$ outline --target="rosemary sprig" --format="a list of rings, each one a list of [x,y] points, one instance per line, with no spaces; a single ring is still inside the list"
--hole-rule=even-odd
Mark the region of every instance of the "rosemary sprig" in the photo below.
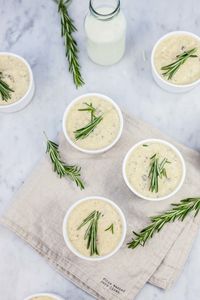
[[[98,221],[101,215],[102,214],[98,211],[94,210],[91,214],[88,215],[79,226],[77,229],[78,230],[84,226],[88,223],[89,223],[84,236],[84,240],[87,240],[87,249],[91,248],[90,249],[90,256],[96,255],[100,255],[99,254],[97,246],[97,237],[98,225]]]
[[[179,55],[176,56],[177,58],[178,59],[174,62],[161,68],[161,70],[165,71],[162,75],[167,77],[168,80],[172,79],[172,78],[176,72],[177,72],[181,65],[185,63],[188,59],[189,58],[197,57],[198,56],[193,54],[197,51],[197,48],[193,48],[193,49],[186,51],[185,51]]]
[[[148,240],[152,238],[154,234],[160,231],[166,223],[177,221],[175,220],[183,221],[190,213],[195,212],[194,217],[199,213],[200,207],[200,198],[198,197],[196,198],[189,198],[182,200],[178,203],[173,203],[171,204],[172,208],[164,213],[156,216],[150,217],[150,221],[151,221],[150,225],[149,225],[140,231],[139,233],[133,232],[136,237],[130,242],[127,244],[129,248],[135,249],[138,245],[144,246],[147,241]]]
[[[114,224],[112,223],[109,227],[104,230],[107,231],[111,230],[112,234],[114,234]]]
[[[75,28],[74,22],[69,15],[68,11],[68,7],[71,1],[72,0],[59,0],[55,2],[59,3],[58,4],[58,11],[60,15],[61,21],[61,35],[64,39],[65,51],[69,64],[69,72],[72,73],[74,82],[77,88],[83,85],[84,81],[81,75],[80,68],[80,66],[78,58],[78,48],[77,43],[73,37],[73,33],[77,31],[76,26]]]
[[[7,102],[10,98],[11,100],[11,92],[14,92],[14,90],[12,90],[9,86],[2,78],[2,74],[0,71],[0,93],[2,100]]]
[[[88,104],[89,103],[83,103],[88,107],[81,109],[78,110],[81,111],[85,111],[90,112],[91,116],[91,119],[89,123],[85,126],[79,129],[78,129],[74,132],[75,134],[75,139],[77,140],[86,138],[91,132],[93,132],[97,125],[103,120],[103,116],[101,115],[97,117],[98,116],[95,116],[96,109],[93,107],[92,103]]]
[[[150,168],[149,175],[148,175],[150,179],[150,185],[149,189],[152,193],[153,192],[155,191],[157,194],[159,187],[158,181],[160,177],[161,180],[163,176],[167,178],[167,173],[165,168],[165,164],[170,163],[167,159],[168,158],[164,158],[159,164],[159,158],[158,154],[154,154],[151,158],[150,156]]]
[[[82,168],[75,165],[71,165],[71,166],[65,164],[61,159],[60,154],[58,149],[58,145],[52,141],[48,140],[48,137],[47,140],[47,146],[46,153],[48,153],[52,163],[54,172],[56,172],[59,176],[60,178],[65,176],[67,177],[76,183],[76,184],[81,190],[84,189],[84,185],[82,180],[81,179],[81,175],[80,173],[81,169]]]

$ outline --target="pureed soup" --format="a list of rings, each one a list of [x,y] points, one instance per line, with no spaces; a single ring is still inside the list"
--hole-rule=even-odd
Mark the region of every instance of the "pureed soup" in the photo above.
[[[31,300],[55,300],[55,298],[47,296],[37,296],[30,299]]]
[[[84,238],[89,225],[92,224],[89,222],[87,223],[79,229],[80,226],[84,219],[88,217],[91,213],[95,211],[100,213],[97,226],[97,247],[99,256],[104,256],[114,251],[119,244],[121,240],[123,231],[121,218],[116,209],[109,203],[102,200],[96,199],[89,199],[78,204],[71,212],[68,218],[67,227],[67,232],[70,242],[77,251],[82,255],[88,257],[94,257],[98,254],[91,256],[90,247],[87,250],[87,244],[88,240]]]
[[[154,64],[157,71],[163,79],[177,85],[184,85],[192,83],[200,79],[200,40],[188,34],[174,34],[165,38],[160,42],[156,48],[154,56]],[[189,57],[177,70],[174,74],[170,80],[168,77],[163,75],[164,71],[162,68],[174,62],[178,59],[178,56],[189,50],[194,49],[192,48],[197,48],[194,54],[198,57]]]
[[[137,192],[145,197],[154,198],[158,198],[166,196],[172,193],[177,187],[180,183],[182,179],[183,173],[183,168],[182,163],[179,157],[175,151],[169,146],[165,144],[158,142],[150,142],[150,143],[138,145],[130,154],[126,162],[125,168],[126,176],[131,187]],[[159,166],[165,158],[165,162],[164,167],[165,171],[161,177],[162,178],[158,177],[158,191],[154,190],[151,190],[151,175],[150,177],[151,164],[156,157]]]
[[[0,78],[14,91],[10,93],[11,98],[6,101],[2,100],[1,95],[0,98],[0,105],[8,105],[13,103],[19,100],[25,95],[28,90],[30,83],[30,76],[29,71],[27,67],[24,63],[23,61],[16,57],[11,55],[0,55]]]
[[[68,135],[73,143],[79,147],[86,150],[97,150],[102,149],[108,146],[114,142],[118,135],[120,130],[120,118],[118,112],[111,102],[100,96],[95,96],[86,96],[82,98],[74,104],[69,111],[67,117],[66,123],[66,127]],[[94,129],[89,135],[83,138],[77,139],[75,134],[76,130],[82,128],[91,122],[91,114],[87,111],[80,111],[80,109],[86,109],[88,106],[85,104],[91,104],[95,109],[94,113],[96,117],[102,116],[102,120]]]

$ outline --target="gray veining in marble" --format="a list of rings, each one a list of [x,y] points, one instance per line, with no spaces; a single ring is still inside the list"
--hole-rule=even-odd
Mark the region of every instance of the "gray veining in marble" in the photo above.
[[[33,69],[36,85],[36,92],[33,102],[23,111],[13,114],[0,114],[0,214],[8,207],[12,200],[13,195],[45,151],[44,139],[42,133],[44,129],[51,138],[55,138],[61,127],[62,114],[67,104],[76,96],[86,92],[94,91],[104,93],[112,97],[124,109],[159,128],[179,141],[198,150],[200,146],[200,87],[186,94],[178,95],[166,93],[156,86],[152,78],[150,70],[150,53],[153,45],[158,38],[169,31],[178,29],[191,31],[200,35],[199,0],[171,0],[167,1],[151,0],[147,1],[127,0],[122,0],[122,6],[128,21],[128,40],[126,53],[121,62],[114,66],[105,68],[93,64],[87,57],[84,40],[83,23],[88,7],[88,0],[80,1],[74,0],[71,6],[71,12],[76,22],[78,29],[77,39],[80,49],[80,60],[86,85],[77,91],[68,72],[62,41],[60,37],[60,26],[55,3],[51,0],[0,0],[0,51],[12,51],[25,57],[30,63]],[[63,278],[50,268],[46,262],[13,234],[0,226],[0,300],[21,300],[29,294],[41,291],[55,292],[71,300],[88,299],[92,298]],[[141,300],[200,300],[200,288],[199,282],[200,266],[200,234],[197,239],[181,276],[177,283],[171,290],[164,292],[147,284],[136,299]],[[144,61],[144,52],[146,57]]]

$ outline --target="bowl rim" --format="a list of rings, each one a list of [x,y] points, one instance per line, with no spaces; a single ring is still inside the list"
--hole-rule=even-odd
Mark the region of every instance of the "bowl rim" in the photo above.
[[[186,168],[184,159],[182,155],[178,149],[172,144],[169,142],[162,139],[153,138],[149,138],[140,141],[135,144],[129,149],[124,158],[122,166],[122,173],[126,184],[133,193],[139,197],[145,200],[157,202],[155,201],[161,201],[169,198],[176,194],[179,191],[183,184],[185,180],[186,172]],[[126,164],[129,157],[133,150],[135,149],[142,144],[149,143],[151,142],[156,142],[164,144],[171,148],[178,156],[181,162],[182,166],[182,176],[180,181],[176,188],[169,194],[161,197],[156,198],[150,197],[145,196],[140,193],[134,189],[135,188],[131,186],[128,180],[126,173]]]
[[[56,295],[58,294],[50,293],[36,293],[34,294],[33,294],[25,298],[24,300],[30,300],[34,297],[44,296],[49,297],[55,298],[52,300],[56,299],[54,300],[64,300],[64,298],[60,296]]]
[[[33,84],[33,73],[31,68],[30,65],[26,59],[19,55],[11,52],[0,52],[0,56],[6,55],[7,56],[11,56],[17,58],[23,62],[26,66],[28,70],[30,78],[30,80],[28,88],[25,94],[18,100],[13,103],[9,104],[0,105],[0,108],[5,108],[9,107],[9,108],[17,106],[24,101],[31,91]]]
[[[70,206],[65,215],[63,222],[63,237],[65,242],[67,246],[71,251],[72,253],[82,259],[89,261],[95,261],[93,262],[100,261],[106,259],[107,259],[115,254],[122,246],[124,242],[126,236],[127,230],[127,225],[126,220],[124,214],[119,206],[113,201],[105,197],[101,196],[97,196],[93,195],[95,196],[88,196],[80,199]],[[106,255],[97,257],[84,256],[77,250],[73,246],[68,237],[67,230],[67,223],[69,216],[75,207],[79,205],[81,203],[86,201],[95,200],[93,199],[103,201],[110,204],[117,211],[120,216],[122,223],[122,235],[119,243],[115,249],[111,252]]]
[[[123,116],[121,110],[117,104],[109,97],[103,94],[92,92],[90,93],[86,93],[81,95],[77,97],[73,100],[71,102],[65,109],[62,121],[62,126],[65,137],[72,147],[84,153],[91,154],[97,154],[105,152],[112,148],[119,140],[122,134],[124,123]],[[119,131],[116,137],[112,143],[105,147],[100,149],[92,150],[84,149],[76,145],[71,139],[68,134],[66,126],[66,122],[68,114],[70,110],[75,104],[75,103],[79,101],[83,98],[87,97],[91,97],[94,96],[100,97],[106,100],[112,104],[115,108],[118,114],[120,122],[120,126]]]
[[[188,35],[200,41],[200,36],[198,36],[198,35],[188,31],[184,31],[178,30],[177,31],[173,31],[169,32],[158,39],[153,48],[151,54],[151,66],[154,73],[160,81],[170,87],[173,87],[181,89],[186,88],[191,88],[195,86],[200,82],[200,78],[195,81],[191,83],[185,84],[175,84],[168,81],[164,79],[163,78],[158,72],[155,66],[154,59],[155,52],[159,44],[164,40],[170,36],[175,35],[184,35],[182,34]]]

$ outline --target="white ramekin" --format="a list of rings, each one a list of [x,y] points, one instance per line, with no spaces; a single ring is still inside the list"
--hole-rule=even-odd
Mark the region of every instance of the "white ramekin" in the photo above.
[[[191,84],[178,85],[170,82],[162,78],[162,77],[157,71],[154,62],[154,57],[157,46],[164,40],[170,36],[177,35],[184,35],[182,34],[188,35],[200,41],[200,37],[190,32],[184,31],[172,31],[174,32],[169,32],[169,33],[161,37],[156,43],[153,48],[151,55],[151,64],[152,74],[155,81],[158,85],[159,86],[166,91],[174,93],[178,93],[187,92],[194,88],[195,87],[200,83],[200,78],[194,82],[190,83]]]
[[[185,163],[182,155],[177,148],[170,143],[164,140],[152,138],[150,139],[143,140],[137,143],[132,147],[131,148],[126,155],[123,161],[122,169],[123,177],[125,181],[125,182],[131,191],[139,197],[146,200],[153,201],[157,201],[164,200],[170,197],[171,197],[179,191],[183,184],[185,179],[186,171]],[[126,173],[126,164],[129,157],[133,150],[139,146],[139,145],[151,143],[153,142],[157,142],[166,145],[172,149],[177,155],[180,159],[182,166],[182,176],[180,182],[174,191],[167,195],[162,197],[156,198],[147,197],[141,194],[132,187],[129,182]]]
[[[38,294],[34,294],[29,296],[24,299],[25,300],[30,300],[35,297],[42,297],[40,296],[52,297],[53,299],[54,300],[63,300],[65,299],[55,294],[49,293],[36,293]]]
[[[97,154],[105,152],[114,146],[120,138],[123,130],[123,116],[121,111],[119,107],[112,99],[105,95],[97,93],[88,93],[77,97],[68,105],[64,113],[62,125],[64,134],[68,142],[76,149],[82,152],[90,154]],[[66,126],[66,122],[68,114],[72,106],[73,108],[74,104],[80,100],[85,97],[93,97],[91,96],[95,96],[103,98],[105,100],[106,100],[112,104],[118,113],[120,121],[120,128],[117,136],[113,142],[109,145],[103,148],[95,150],[90,150],[84,149],[76,145],[71,139],[68,134]]]
[[[66,244],[69,249],[78,257],[88,261],[100,261],[108,258],[115,254],[121,247],[123,243],[126,236],[127,227],[125,217],[121,209],[112,201],[104,197],[98,196],[89,196],[91,197],[86,197],[78,201],[71,206],[68,210],[64,218],[63,225],[63,236]],[[118,245],[113,251],[108,254],[104,256],[99,256],[91,257],[85,256],[78,252],[74,247],[70,241],[67,232],[67,226],[68,218],[74,208],[81,203],[93,199],[95,199],[103,201],[113,206],[116,211],[117,211],[121,218],[122,224],[122,234],[121,239]]]
[[[4,105],[0,105],[0,112],[11,113],[16,112],[23,109],[25,107],[30,103],[32,99],[34,94],[35,88],[34,82],[33,75],[31,68],[28,62],[22,57],[13,53],[7,52],[0,52],[0,56],[3,55],[5,55],[15,57],[22,61],[26,66],[29,72],[29,75],[30,81],[28,89],[26,93],[22,98],[15,102],[10,104]]]

